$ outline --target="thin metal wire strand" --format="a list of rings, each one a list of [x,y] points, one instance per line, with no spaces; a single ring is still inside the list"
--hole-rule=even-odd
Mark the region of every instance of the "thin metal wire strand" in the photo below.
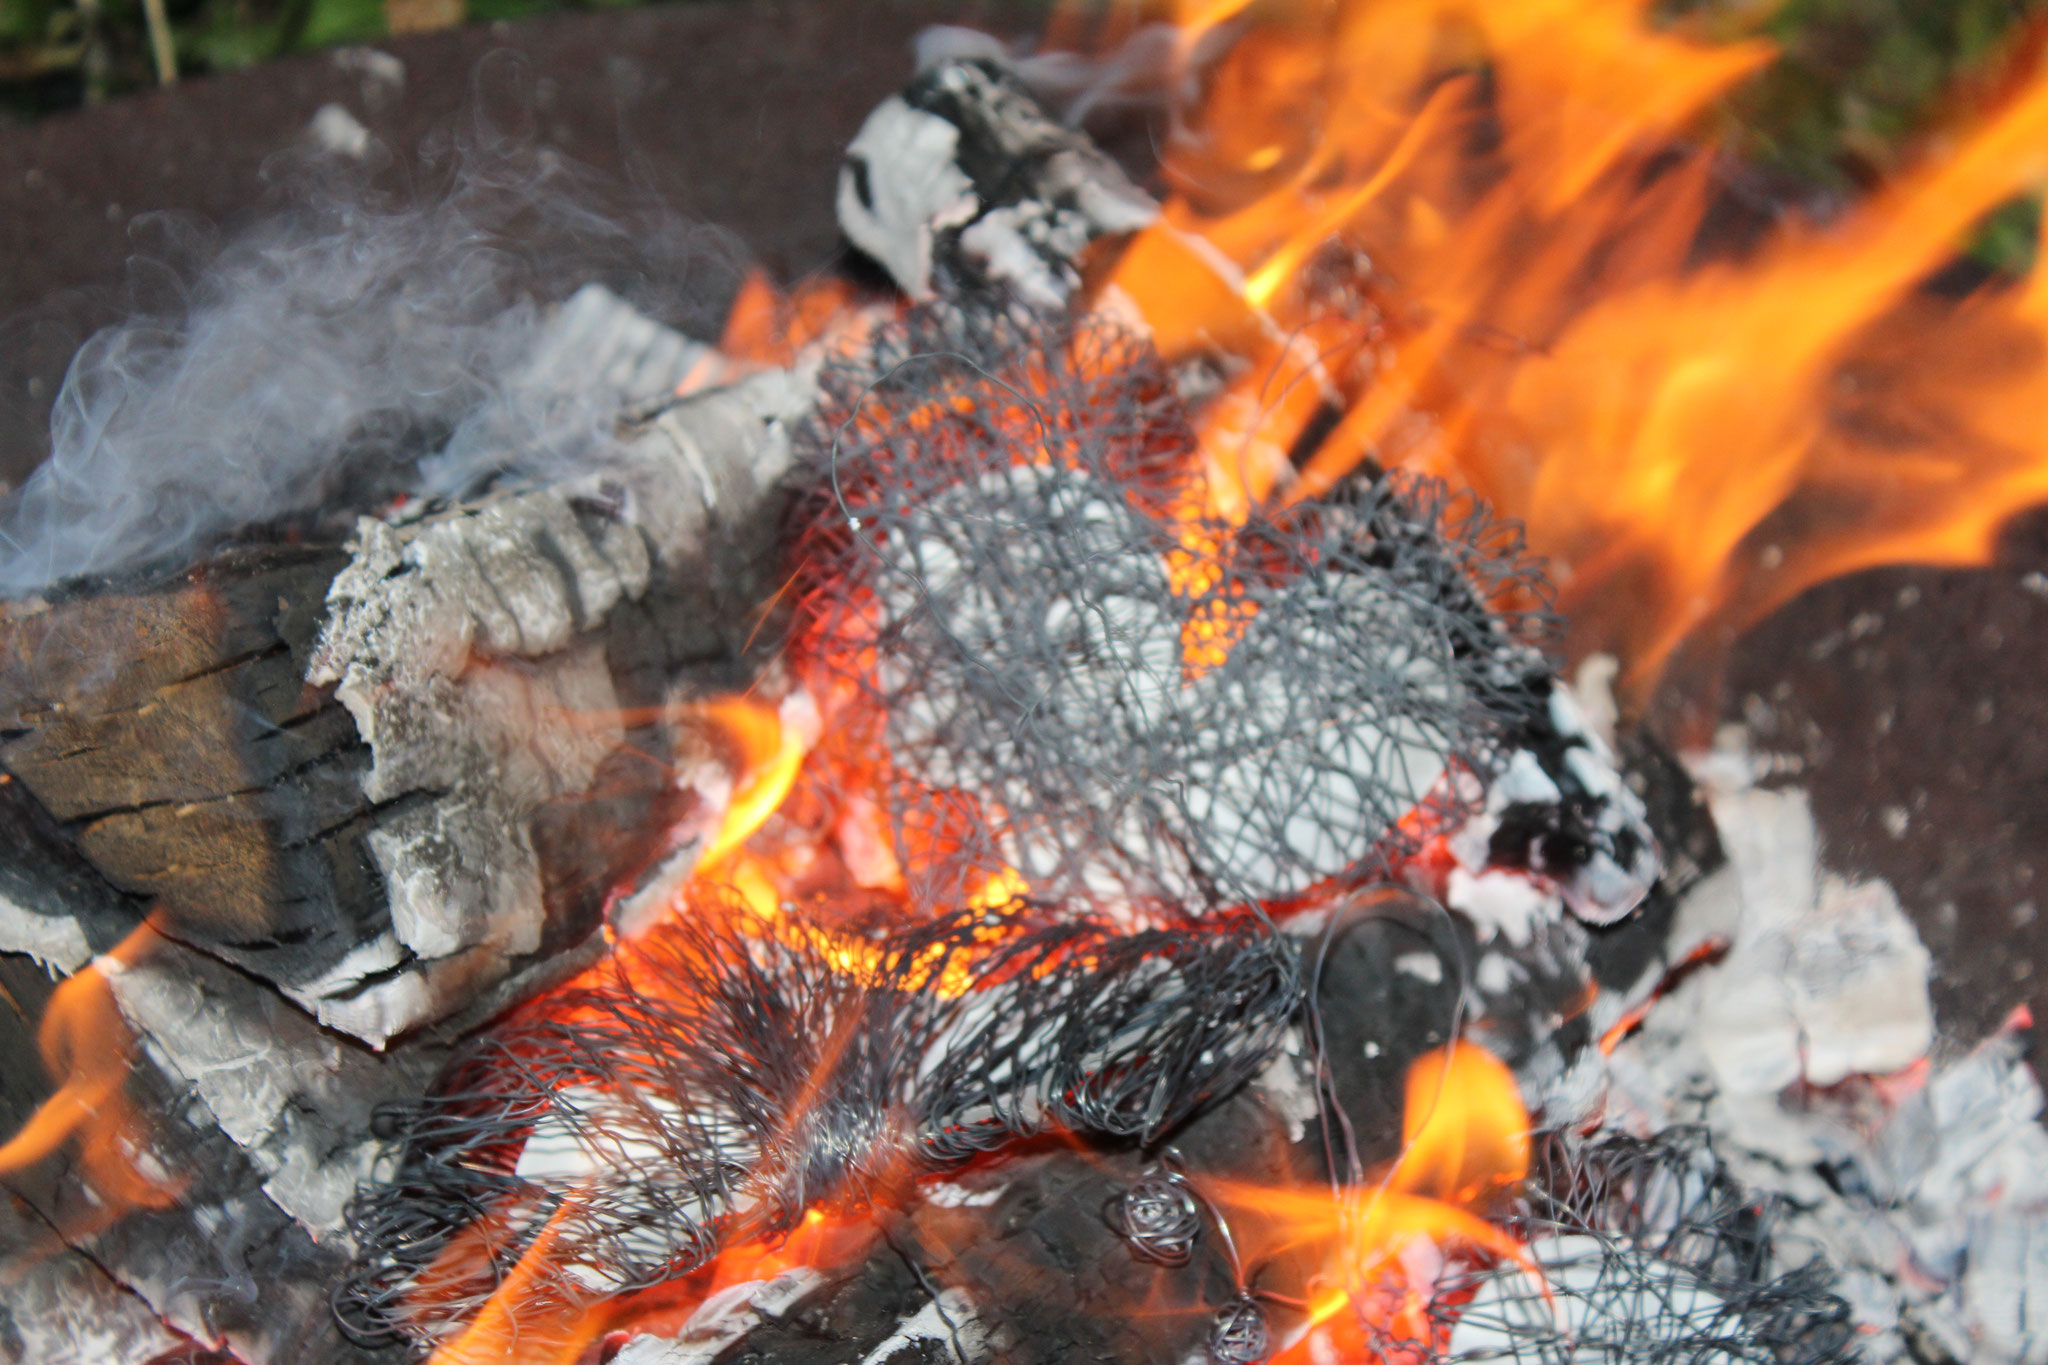
[[[1859,1357],[1846,1304],[1832,1292],[1833,1275],[1816,1261],[1790,1271],[1775,1270],[1771,1246],[1776,1206],[1745,1191],[1719,1161],[1704,1130],[1681,1127],[1646,1140],[1617,1134],[1585,1142],[1553,1134],[1539,1148],[1528,1205],[1511,1223],[1546,1270],[1544,1283],[1509,1265],[1452,1277],[1439,1285],[1432,1311],[1452,1346],[1442,1362],[1512,1361],[1520,1365],[1569,1365],[1596,1359],[1609,1365],[1846,1365]]]

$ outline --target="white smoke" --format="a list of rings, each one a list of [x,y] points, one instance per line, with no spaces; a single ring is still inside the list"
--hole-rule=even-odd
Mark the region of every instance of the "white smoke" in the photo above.
[[[488,129],[471,128],[416,166],[371,165],[325,152],[279,166],[289,207],[230,241],[164,306],[97,333],[77,352],[51,414],[51,456],[0,509],[0,596],[18,596],[62,579],[192,555],[234,530],[335,507],[366,507],[404,488],[451,495],[500,470],[530,472],[600,457],[610,438],[616,395],[541,393],[517,382],[550,303],[596,280],[660,318],[684,297],[730,287],[739,253],[722,237],[682,225],[581,170]],[[368,188],[378,180],[408,182],[399,194]]]

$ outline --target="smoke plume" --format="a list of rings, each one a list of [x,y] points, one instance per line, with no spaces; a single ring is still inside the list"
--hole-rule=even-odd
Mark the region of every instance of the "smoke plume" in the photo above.
[[[603,283],[657,318],[672,317],[689,296],[730,291],[739,256],[732,244],[533,146],[524,136],[475,117],[403,166],[377,149],[295,153],[272,166],[284,208],[219,246],[190,224],[157,223],[168,247],[130,264],[133,274],[172,280],[168,298],[91,337],[74,358],[51,416],[51,456],[0,509],[0,596],[19,596],[72,576],[107,573],[190,556],[238,530],[377,506],[400,491],[453,496],[485,479],[602,458],[618,395],[565,393],[522,381],[550,305],[589,281]],[[179,270],[165,256],[211,256],[198,270]]]

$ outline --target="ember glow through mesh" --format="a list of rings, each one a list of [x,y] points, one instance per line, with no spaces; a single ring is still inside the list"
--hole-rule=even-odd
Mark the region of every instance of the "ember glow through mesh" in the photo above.
[[[1505,736],[1537,719],[1541,582],[1514,533],[1432,483],[1403,478],[1353,482],[1325,501],[1229,523],[1208,513],[1171,378],[1145,347],[1099,322],[1058,324],[948,307],[917,312],[861,358],[827,374],[797,526],[806,591],[799,649],[821,673],[869,693],[879,747],[894,765],[898,830],[947,832],[900,851],[919,900],[945,906],[999,867],[1015,868],[1037,892],[1109,908],[1149,901],[1197,911],[1291,897],[1332,878],[1383,875],[1422,830],[1458,817],[1501,761]]]
[[[540,1319],[690,1273],[730,1244],[789,1232],[812,1207],[859,1208],[920,1172],[1047,1128],[1149,1140],[1248,1079],[1268,1062],[1299,999],[1290,943],[1253,916],[1136,931],[1026,905],[958,913],[880,941],[839,936],[798,921],[761,922],[733,898],[703,887],[685,911],[572,987],[543,998],[470,1044],[425,1103],[386,1116],[403,1141],[399,1173],[360,1202],[351,1227],[362,1253],[335,1306],[353,1335],[433,1340],[459,1329],[523,1265],[519,1311]]]

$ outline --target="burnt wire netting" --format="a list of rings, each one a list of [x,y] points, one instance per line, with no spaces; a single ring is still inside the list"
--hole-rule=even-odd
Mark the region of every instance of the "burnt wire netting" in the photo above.
[[[1247,1080],[1269,1061],[1300,998],[1290,944],[1252,915],[1136,930],[1014,902],[1001,910],[959,912],[881,940],[829,933],[799,920],[761,922],[728,894],[704,887],[680,914],[591,973],[468,1043],[426,1100],[382,1116],[400,1144],[396,1175],[360,1198],[351,1220],[360,1255],[335,1304],[352,1335],[431,1342],[468,1322],[522,1261],[518,1312],[539,1320],[690,1273],[727,1245],[790,1231],[811,1207],[857,1208],[921,1172],[1048,1128],[1149,1140]]]
[[[1289,897],[1334,877],[1382,875],[1431,820],[1459,816],[1501,760],[1506,735],[1533,719],[1528,676],[1540,669],[1541,583],[1515,532],[1433,482],[1392,477],[1350,483],[1329,498],[1227,524],[1206,512],[1193,437],[1169,374],[1145,345],[1099,322],[1057,322],[946,306],[917,312],[823,375],[824,399],[801,449],[796,524],[802,602],[797,647],[817,676],[863,689],[893,775],[892,813],[916,896],[946,906],[1001,864],[1014,868],[1037,893],[1110,907],[1157,902],[1195,911]]]
[[[1434,1314],[1450,1326],[1442,1361],[1562,1365],[1844,1365],[1859,1357],[1846,1304],[1832,1292],[1833,1276],[1819,1260],[1789,1271],[1776,1268],[1773,1244],[1773,1204],[1746,1193],[1719,1162],[1703,1129],[1681,1128],[1646,1140],[1616,1134],[1585,1142],[1553,1136],[1544,1144],[1531,1181],[1535,1193],[1517,1227],[1542,1280],[1511,1264],[1454,1278],[1440,1285]]]

